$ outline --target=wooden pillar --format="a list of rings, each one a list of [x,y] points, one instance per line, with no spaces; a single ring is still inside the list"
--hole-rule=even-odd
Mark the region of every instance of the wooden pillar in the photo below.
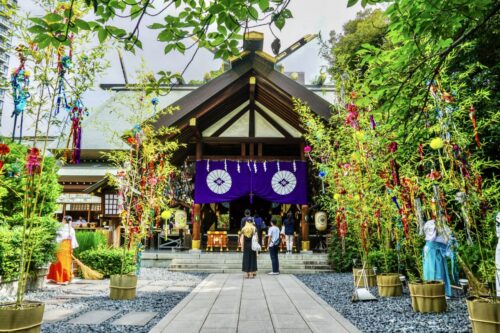
[[[243,159],[246,155],[246,145],[245,143],[241,143],[241,156]]]
[[[301,247],[302,251],[310,251],[309,230],[309,224],[308,219],[306,219],[307,214],[309,209],[308,205],[302,205],[301,208],[301,236],[302,240]]]
[[[202,142],[201,141],[197,141],[196,144],[196,160],[198,161],[202,160],[203,152],[202,146]]]
[[[201,204],[194,204],[193,211],[194,209],[193,215],[193,219],[192,224],[193,222],[192,243],[192,250],[200,251],[201,247]],[[198,161],[202,160],[203,156],[202,143],[201,141],[197,141],[196,146],[196,160]]]
[[[304,150],[305,144],[306,143],[302,142],[300,144],[300,153],[299,151],[300,155],[301,161],[305,161],[305,157]]]

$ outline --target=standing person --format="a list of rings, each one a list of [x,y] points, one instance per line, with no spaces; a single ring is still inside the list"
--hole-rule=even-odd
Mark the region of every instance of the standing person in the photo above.
[[[240,229],[242,229],[245,225],[246,221],[250,218],[250,220],[252,220],[251,213],[249,209],[246,209],[244,212],[244,216],[241,221],[240,225]]]
[[[256,228],[251,217],[247,217],[245,224],[241,231],[240,241],[243,248],[243,252],[242,271],[246,273],[246,278],[252,278],[256,276],[257,266],[257,253],[252,250],[252,239],[256,232]]]
[[[49,270],[47,277],[48,280],[60,284],[66,284],[70,283],[73,277],[72,270],[72,253],[74,248],[79,247],[75,235],[75,231],[71,225],[72,220],[71,216],[65,216],[57,232],[56,241],[59,244],[59,248],[56,254],[57,261],[51,264]]]
[[[260,245],[262,246],[262,234],[263,224],[264,224],[262,219],[259,215],[258,212],[255,212],[254,217],[254,222],[257,230],[258,240]]]
[[[285,236],[286,240],[287,254],[292,254],[293,249],[294,229],[295,221],[293,217],[293,215],[291,211],[287,212],[287,216],[284,220],[284,226]]]
[[[276,224],[277,222],[275,217],[271,217],[271,225],[268,231],[268,247],[272,264],[272,272],[268,273],[270,275],[279,275],[279,264],[278,255],[280,240],[280,231]]]

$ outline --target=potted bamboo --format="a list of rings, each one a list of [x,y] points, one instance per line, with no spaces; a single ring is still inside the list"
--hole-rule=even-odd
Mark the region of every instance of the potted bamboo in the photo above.
[[[177,130],[165,128],[155,129],[152,124],[159,116],[172,110],[157,111],[158,98],[147,94],[148,88],[152,74],[144,72],[138,75],[140,89],[135,93],[116,100],[112,108],[123,109],[123,105],[130,110],[130,114],[123,115],[118,112],[119,117],[125,117],[129,123],[135,124],[132,130],[128,131],[124,134],[116,132],[116,137],[126,140],[129,149],[106,154],[107,158],[119,169],[117,175],[107,175],[111,182],[118,190],[119,202],[118,210],[121,211],[121,222],[124,232],[124,243],[122,247],[122,261],[120,274],[110,276],[110,299],[123,300],[132,299],[136,297],[137,276],[140,269],[140,252],[142,248],[142,240],[152,235],[152,230],[158,228],[161,220],[161,212],[167,209],[172,199],[171,193],[167,189],[177,170],[168,162],[171,155],[179,146],[175,141],[161,141],[172,135]],[[126,256],[129,251],[135,251],[136,265],[136,272],[126,272]]]
[[[32,30],[26,28],[26,22],[31,22],[30,18],[18,16],[14,8],[3,7],[0,16],[9,16],[18,40],[23,43],[16,48],[19,61],[11,76],[11,84],[14,106],[13,116],[15,124],[32,117],[35,121],[24,126],[34,128],[34,132],[28,134],[33,137],[23,143],[22,127],[14,127],[11,140],[0,138],[0,186],[7,191],[0,191],[0,223],[12,227],[11,232],[16,235],[18,243],[15,249],[17,266],[17,288],[14,302],[0,303],[0,332],[39,332],[44,310],[44,302],[25,299],[25,293],[30,287],[30,282],[34,288],[45,274],[41,269],[49,262],[55,251],[54,239],[58,224],[53,217],[57,207],[56,200],[61,190],[57,180],[57,166],[55,158],[45,156],[49,145],[48,137],[54,133],[53,128],[61,125],[59,111],[77,108],[85,114],[84,108],[77,106],[81,96],[93,83],[94,77],[103,71],[105,66],[100,64],[104,48],[86,49],[84,55],[67,56],[73,46],[77,49],[80,44],[76,45],[68,40],[57,45],[49,43],[49,38],[34,40]],[[43,2],[44,10],[54,16],[68,9],[67,4]],[[73,21],[83,14],[79,5],[74,5]],[[51,17],[37,18],[39,24],[50,24]],[[7,204],[2,195],[10,196],[15,199],[13,203]],[[68,89],[65,93],[68,98],[63,101],[60,97],[64,88]],[[13,143],[15,139],[24,144]],[[65,131],[58,128],[61,135]],[[86,41],[84,36],[79,42]]]

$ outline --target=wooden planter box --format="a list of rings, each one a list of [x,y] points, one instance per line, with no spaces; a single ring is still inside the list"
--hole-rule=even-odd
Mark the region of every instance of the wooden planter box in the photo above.
[[[414,283],[410,283],[409,286],[412,302],[412,307],[415,312],[443,312],[447,310],[447,305],[445,295],[444,283],[441,281],[424,281],[426,282]]]
[[[480,298],[472,296],[467,299],[467,305],[469,317],[472,325],[472,329],[473,333],[496,333],[500,332],[500,298],[494,298],[490,297]]]
[[[354,285],[360,287],[360,288],[367,287],[373,287],[377,286],[377,281],[376,276],[372,268],[370,267],[365,267],[364,271],[364,273],[362,268],[353,268],[353,271]],[[366,274],[367,281],[368,285],[366,286],[365,287],[364,279],[364,275]]]
[[[0,332],[32,333],[36,333],[40,332],[44,310],[44,304],[39,302],[24,301],[22,309],[14,309],[15,303],[0,304]]]
[[[384,297],[388,297],[401,296],[403,288],[402,289],[402,284],[400,279],[400,275],[396,273],[388,273],[386,274],[381,274],[377,275],[377,284],[378,288],[379,296]]]
[[[136,298],[137,276],[133,275],[112,275],[110,278],[110,298],[114,300],[128,300]]]

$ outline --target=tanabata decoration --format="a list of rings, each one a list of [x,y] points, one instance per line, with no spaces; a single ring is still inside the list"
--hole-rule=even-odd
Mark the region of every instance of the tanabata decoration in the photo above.
[[[312,150],[311,146],[308,145],[304,147],[304,152],[308,158],[309,158],[311,162],[313,162],[312,158],[310,154],[310,153]]]
[[[54,112],[54,115],[58,115],[60,111],[61,105],[70,112],[71,108],[68,103],[65,90],[65,76],[66,72],[72,68],[72,51],[71,42],[73,38],[71,35],[69,38],[70,44],[69,55],[65,55],[65,46],[60,46],[58,50],[58,83],[56,105]]]
[[[476,144],[478,148],[481,148],[481,145],[479,137],[477,130],[476,111],[473,105],[472,104],[469,110],[469,115],[472,122],[474,133],[474,137]]]
[[[14,140],[16,131],[17,121],[20,115],[21,117],[20,127],[19,134],[19,143],[22,139],[23,124],[24,116],[24,111],[27,105],[27,101],[30,97],[30,94],[28,90],[30,79],[30,74],[25,68],[26,57],[23,55],[24,46],[21,45],[16,48],[20,64],[17,69],[14,70],[11,76],[12,98],[13,98],[14,108],[13,112],[11,116],[14,118],[14,122],[12,136],[12,140]]]
[[[4,164],[4,156],[8,155],[10,153],[10,149],[8,145],[4,143],[0,143],[0,172],[3,168]]]
[[[391,172],[392,186],[399,186],[400,184],[399,170],[400,166],[399,165],[394,158],[394,154],[397,150],[397,143],[395,142],[391,142],[388,146],[388,152],[390,153],[391,157],[389,161],[390,165]]]
[[[81,146],[82,132],[82,128],[81,124],[84,117],[89,115],[81,100],[77,100],[73,105],[70,111],[69,115],[71,122],[71,126],[70,137],[72,142],[72,146],[71,163],[76,164],[80,163]]]
[[[358,114],[356,105],[353,103],[348,103],[347,108],[348,114],[345,120],[345,124],[349,126],[350,126],[356,130],[359,130],[359,125],[358,118],[359,114]]]
[[[153,106],[154,112],[155,114],[157,111],[157,106],[159,103],[159,99],[157,97],[153,97],[155,98],[152,98],[151,102]]]
[[[341,209],[337,211],[336,218],[337,229],[338,237],[340,238],[341,242],[342,254],[345,254],[345,238],[347,234],[347,225],[346,218],[344,210],[344,208],[341,208]]]
[[[26,168],[28,175],[32,176],[36,174],[40,174],[41,172],[41,158],[39,149],[35,147],[33,147],[29,149],[26,160]]]
[[[429,220],[424,225],[424,231],[426,243],[423,250],[423,279],[426,281],[430,281],[439,280],[444,282],[445,286],[445,292],[447,296],[452,296],[451,286],[447,263],[446,259],[448,239],[443,234],[444,229],[438,227],[434,220]]]

